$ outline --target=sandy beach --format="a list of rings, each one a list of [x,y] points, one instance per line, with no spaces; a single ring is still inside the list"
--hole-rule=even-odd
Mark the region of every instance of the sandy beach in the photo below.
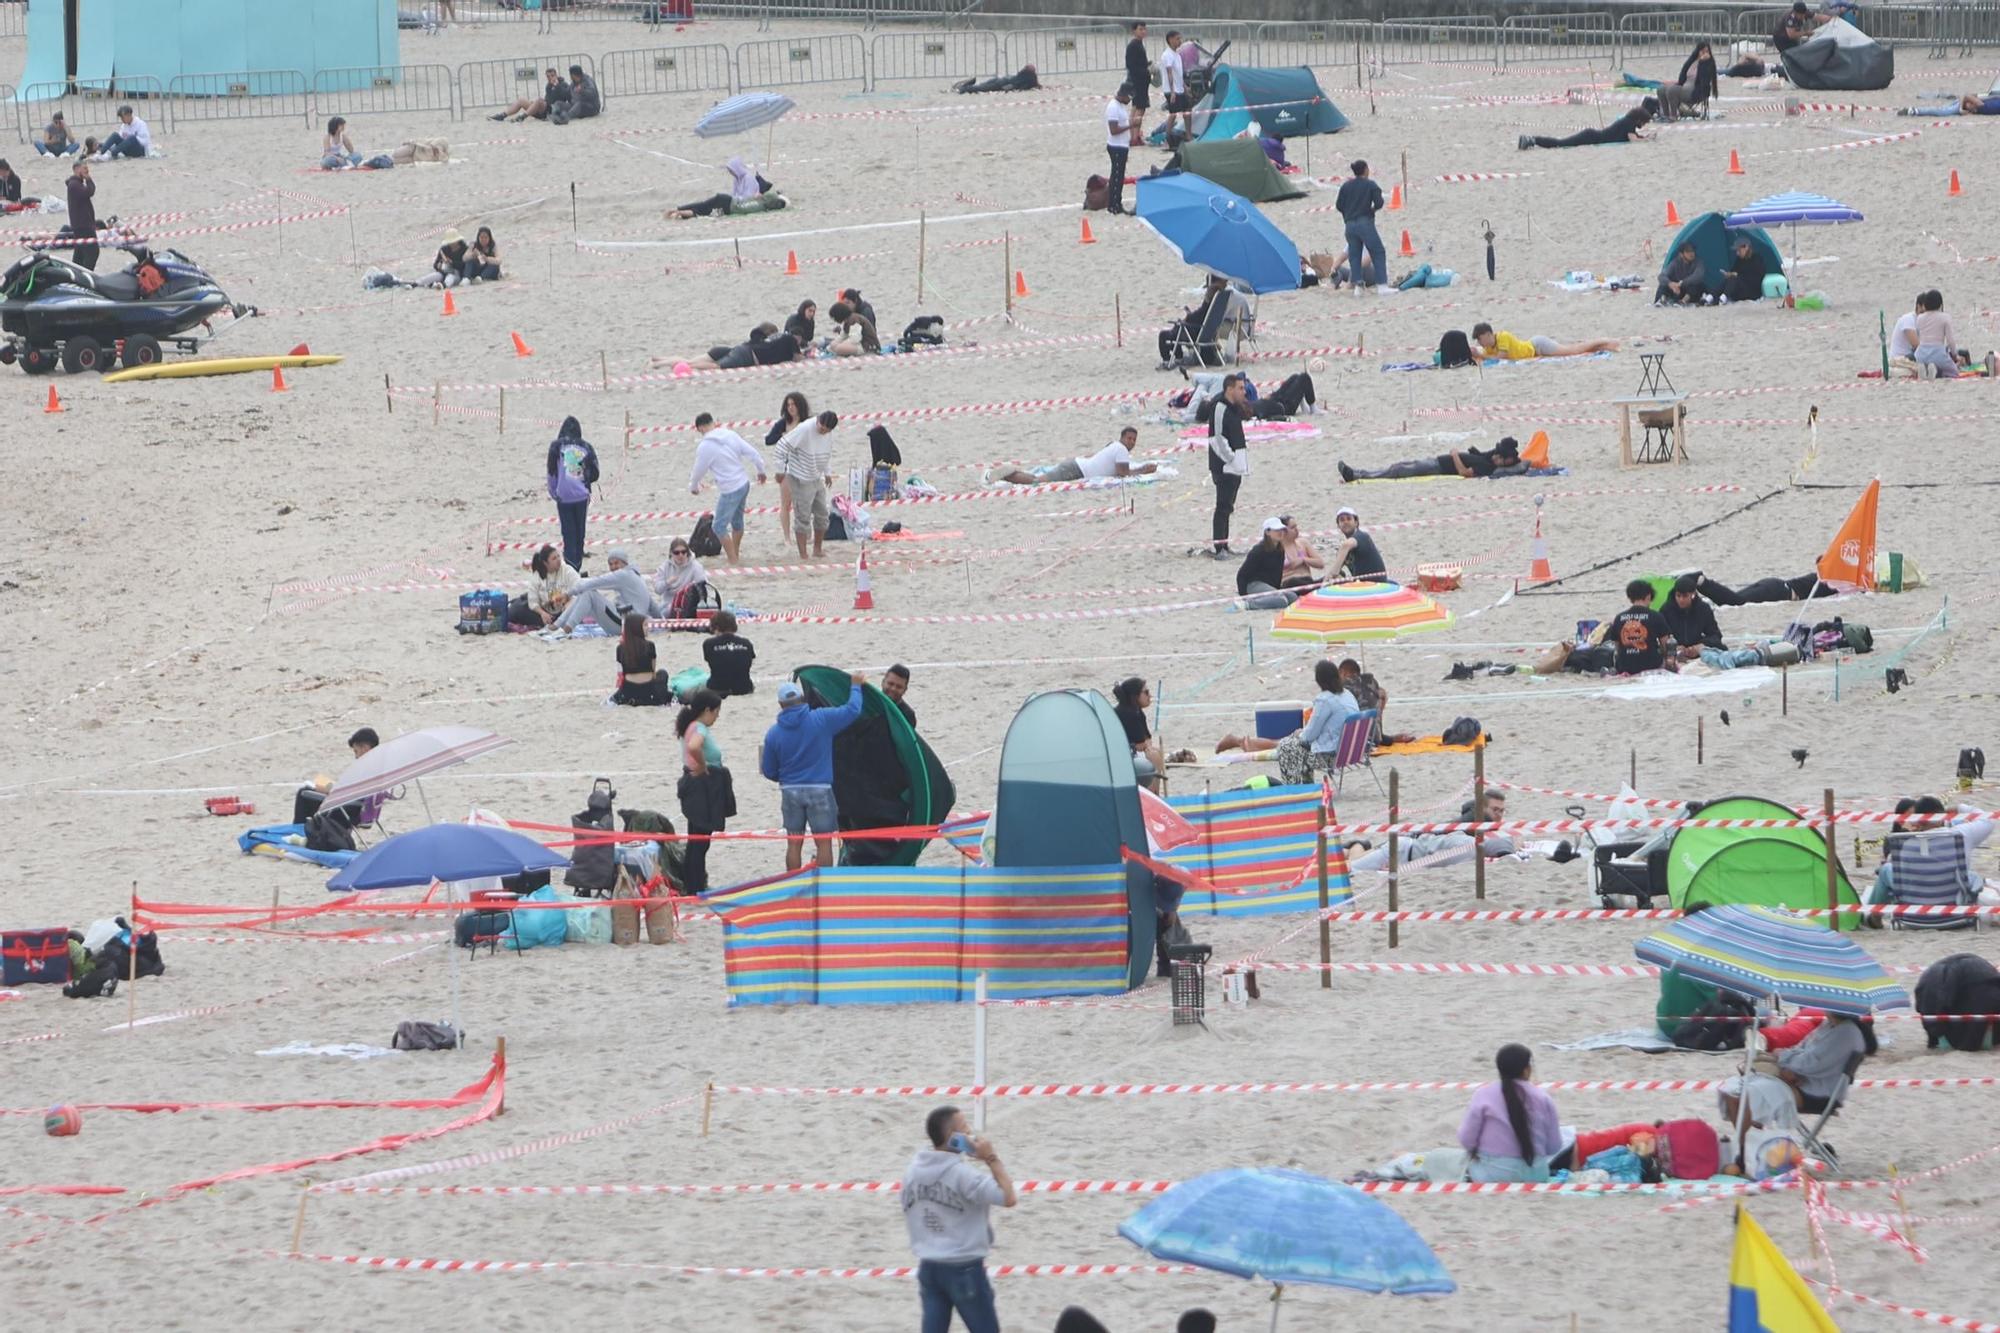
[[[0,560],[4,926],[82,925],[144,901],[306,907],[326,901],[319,871],[238,854],[243,828],[286,818],[296,784],[343,767],[350,732],[475,724],[515,744],[424,784],[431,809],[563,824],[598,776],[679,822],[672,710],[610,708],[612,643],[454,634],[458,592],[523,580],[521,543],[555,538],[543,454],[562,417],[578,416],[605,469],[589,532],[592,572],[622,542],[650,572],[688,521],[604,518],[709,508],[686,489],[700,411],[760,439],[788,388],[841,415],[1006,404],[888,420],[910,472],[963,501],[877,510],[923,539],[871,548],[875,610],[843,625],[854,595],[852,547],[805,571],[771,515],[752,515],[741,574],[708,565],[757,648],[757,695],[728,702],[717,727],[748,830],[778,823],[777,791],[753,772],[778,682],[798,664],[912,668],[911,700],[967,811],[991,808],[1007,723],[1033,692],[1154,680],[1164,744],[1205,755],[1265,702],[1309,699],[1314,651],[1268,638],[1269,613],[1231,609],[1234,567],[1205,558],[1211,498],[1201,451],[1159,412],[1181,377],[1154,370],[1153,335],[1200,284],[1139,222],[1074,210],[1102,152],[1106,76],[1064,76],[1036,94],[966,98],[929,83],[785,89],[800,105],[768,138],[696,140],[708,93],[612,100],[601,119],[560,128],[419,115],[350,117],[364,152],[446,135],[453,162],[372,173],[313,173],[321,129],[298,118],[155,126],[166,157],[97,167],[99,215],[139,216],[264,314],[221,337],[217,353],[342,352],[275,395],[264,375],[114,385],[0,370],[12,538]],[[1240,551],[1268,514],[1294,514],[1321,541],[1352,503],[1396,572],[1462,563],[1454,628],[1365,651],[1393,702],[1393,729],[1432,734],[1469,715],[1489,730],[1488,776],[1530,788],[1681,798],[1743,793],[1862,811],[1949,789],[1961,746],[1995,746],[1992,384],[1876,382],[1878,320],[1935,286],[1975,358],[1998,344],[1985,195],[2000,185],[1991,125],[1783,108],[1729,80],[1715,116],[1629,147],[1517,152],[1518,133],[1568,134],[1627,105],[1606,68],[1402,66],[1357,94],[1351,69],[1320,74],[1353,128],[1311,141],[1311,175],[1336,182],[1357,155],[1409,194],[1382,231],[1460,278],[1450,288],[1381,296],[1310,290],[1264,297],[1249,371],[1263,384],[1323,358],[1316,437],[1256,443],[1233,532]],[[163,931],[167,976],[138,983],[135,1012],[34,987],[0,1005],[7,1186],[91,1183],[131,1193],[4,1199],[0,1267],[21,1322],[68,1320],[118,1282],[165,1328],[482,1324],[876,1330],[916,1327],[915,1284],[895,1278],[693,1275],[680,1268],[870,1268],[910,1263],[898,1207],[882,1194],[317,1195],[291,1258],[302,1184],[490,1152],[413,1187],[894,1181],[920,1140],[928,1099],[718,1095],[701,1135],[704,1085],[823,1087],[971,1082],[972,1007],[726,1009],[719,925],[699,920],[681,945],[460,958],[466,1051],[368,1060],[258,1054],[295,1042],[386,1044],[398,1021],[446,1014],[452,974],[445,946]],[[1260,1001],[1173,1028],[1161,983],[1112,1004],[991,1011],[990,1077],[1005,1083],[1484,1080],[1500,1043],[1530,1043],[1542,1080],[1718,1079],[1723,1058],[1545,1048],[1648,1019],[1653,983],[1624,977],[1266,972]],[[1461,1285],[1435,1301],[1289,1288],[1284,1328],[1716,1328],[1726,1295],[1731,1209],[1629,1197],[1391,1197]],[[1627,578],[1695,567],[1728,584],[1807,572],[1870,477],[1881,477],[1881,544],[1920,566],[1926,586],[1829,604],[1875,633],[1876,653],[1739,692],[1659,701],[1613,697],[1585,677],[1445,679],[1454,661],[1512,662],[1621,607]],[[1465,1092],[1387,1091],[996,1099],[987,1122],[1017,1179],[1173,1181],[1234,1164],[1290,1165],[1335,1177],[1453,1139]],[[1902,1203],[1932,1263],[1842,1226],[1816,1268],[1796,1192],[1751,1207],[1804,1271],[1855,1292],[1979,1319],[2000,1316],[1984,1264],[1997,1169],[1992,1157],[1911,1184]],[[1826,292],[1826,310],[1652,308],[1669,200],[1684,218],[1795,188],[1835,195],[1869,220],[1799,233],[1796,290]],[[1920,1174],[1995,1146],[1992,1086],[1859,1090],[1830,1131],[1851,1179]],[[1073,1302],[1120,1330],[1159,1329],[1204,1304],[1231,1330],[1265,1327],[1269,1288],[1210,1274],[996,1278],[1005,1327],[1044,1330]],[[684,377],[655,370],[858,286],[890,336],[921,312],[946,321],[946,351]],[[1629,963],[1645,922],[1485,924],[1336,925],[1332,957],[1350,962]],[[394,1150],[177,1192],[174,1184],[440,1126],[477,1108],[87,1113],[80,1137],[45,1137],[39,1109],[55,1103],[439,1098],[475,1081],[507,1037],[506,1114]],[[1140,1198],[1033,1194],[998,1220],[997,1265],[1150,1263],[1115,1231]],[[404,34],[406,63],[755,39],[751,25],[701,23],[676,40],[612,21]],[[1546,428],[1563,477],[1342,485],[1335,461],[1368,467]],[[985,468],[1094,452],[1126,423],[1177,476],[1121,491],[990,492]],[[1480,319],[1523,336],[1626,339],[1613,356],[1441,373],[1388,373]],[[1621,469],[1613,400],[1639,388],[1642,351],[1689,399],[1687,466]],[[421,278],[445,228],[494,228],[506,278],[456,291],[364,291],[367,269]],[[667,223],[662,210],[727,188],[727,155],[747,153],[793,202],[773,216]],[[1495,862],[1484,907],[1592,907],[1582,864]],[[1310,916],[1189,923],[1219,958],[1315,959]],[[1990,1058],[1927,1050],[1916,1022],[1886,1021],[1869,1078],[1993,1078]],[[1567,1125],[1713,1114],[1709,1092],[1558,1092]],[[1467,755],[1396,760],[1407,816],[1444,819],[1471,790]],[[1916,54],[1877,106],[1987,86],[1994,71]],[[1340,244],[1331,186],[1265,210],[1305,251]],[[1886,964],[1915,967],[1988,938],[1882,930],[1862,940]],[[363,1271],[356,1256],[581,1264],[505,1275]],[[1406,877],[1405,908],[1475,906],[1470,866]],[[776,871],[778,844],[736,842],[710,858],[718,883]],[[1787,607],[1723,608],[1731,640],[1783,630]],[[1537,500],[1558,586],[1524,592]],[[1546,819],[1597,801],[1517,789],[1509,814]],[[1337,809],[1351,823],[1384,815],[1376,783],[1352,774]],[[1562,291],[1571,270],[1643,276],[1642,292]],[[59,192],[63,169],[23,148],[10,156],[32,192]],[[1175,793],[1232,787],[1250,768],[1178,771]],[[1834,1302],[1843,1328],[1904,1328],[1902,1316]],[[658,635],[666,670],[699,662],[698,635]],[[866,459],[865,424],[840,430],[839,467]],[[1854,1212],[1898,1213],[1886,1190],[1835,1198]],[[253,800],[256,819],[210,817],[203,797]],[[1386,906],[1381,877],[1359,877],[1359,906]]]

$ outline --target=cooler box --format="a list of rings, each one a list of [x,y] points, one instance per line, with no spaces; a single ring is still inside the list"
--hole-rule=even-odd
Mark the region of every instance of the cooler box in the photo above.
[[[1255,733],[1258,738],[1272,740],[1281,740],[1300,729],[1304,725],[1305,711],[1299,708],[1258,709],[1255,716]]]
[[[508,620],[508,594],[500,590],[481,590],[462,594],[459,600],[459,615],[458,632],[468,634],[498,634],[506,632]]]
[[[71,980],[66,926],[0,932],[0,984],[11,986],[40,983],[66,985]]]

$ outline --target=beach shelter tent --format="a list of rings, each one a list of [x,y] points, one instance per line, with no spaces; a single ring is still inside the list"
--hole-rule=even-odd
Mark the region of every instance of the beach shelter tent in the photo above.
[[[1807,827],[1726,828],[1698,827],[1678,828],[1668,850],[1667,877],[1670,900],[1677,909],[1691,901],[1796,908],[1827,907],[1826,846],[1822,832]],[[1754,797],[1730,797],[1702,807],[1695,817],[1702,820],[1796,820],[1797,813],[1784,805]],[[1859,900],[1836,859],[1834,870],[1837,901],[1852,904]]]
[[[27,0],[27,60],[17,84],[21,101],[53,100],[71,79],[127,96],[164,95],[176,77],[205,75],[180,89],[196,96],[249,96],[306,91],[321,71],[341,72],[321,87],[367,88],[377,76],[393,78],[400,59],[397,0],[45,0]],[[294,71],[304,77],[306,89],[290,76]]]
[[[1259,68],[1223,64],[1215,69],[1210,92],[1196,107],[1192,119],[1197,139],[1212,140],[1232,138],[1255,122],[1269,135],[1282,139],[1314,134],[1338,133],[1351,123],[1325,94],[1309,67]]]
[[[1690,219],[1675,236],[1665,253],[1660,270],[1662,275],[1683,244],[1692,240],[1713,289],[1720,291],[1721,273],[1733,266],[1733,245],[1738,234],[1748,234],[1754,251],[1763,258],[1767,274],[1782,274],[1785,270],[1784,258],[1765,230],[1761,227],[1729,228],[1722,212],[1708,212]]]
[[[1256,140],[1251,137],[1188,141],[1179,148],[1179,165],[1181,169],[1224,187],[1256,203],[1301,198],[1306,193],[1277,170]]]
[[[1826,21],[1809,39],[1780,54],[1787,78],[1799,89],[1842,91],[1877,90],[1888,87],[1894,76],[1893,50],[1870,37],[1843,19]]]
[[[1147,853],[1146,829],[1137,793],[1129,741],[1109,702],[1094,691],[1070,690],[1036,694],[1024,704],[1010,725],[1002,751],[995,814],[994,863],[998,868],[1124,866],[1128,911],[1128,987],[1143,985],[1154,964],[1156,926],[1152,872],[1140,864],[1123,862],[1121,848]]]
[[[943,822],[955,799],[955,791],[942,763],[890,699],[872,685],[863,685],[863,716],[834,739],[834,788],[840,829],[927,827]],[[859,865],[914,865],[927,840],[924,836],[897,840],[842,840],[841,862]],[[807,666],[794,673],[812,707],[845,704],[851,683],[848,672],[824,666]]]

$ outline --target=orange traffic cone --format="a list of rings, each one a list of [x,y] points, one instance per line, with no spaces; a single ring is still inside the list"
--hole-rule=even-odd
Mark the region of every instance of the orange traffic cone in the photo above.
[[[51,384],[48,389],[45,412],[50,414],[59,413],[65,410],[60,400],[55,386]]]
[[[874,605],[865,544],[858,561],[855,599],[853,605],[854,610],[873,610]]]
[[[1665,226],[1671,228],[1679,227],[1682,221],[1672,200],[1667,200],[1666,208]]]
[[[532,349],[528,347],[519,332],[511,332],[511,337],[514,351],[517,358],[525,358],[533,355]]]
[[[272,369],[273,373],[271,391],[275,393],[288,392],[288,386],[284,379],[282,366],[274,365]]]
[[[1014,277],[1014,293],[1017,298],[1027,298],[1031,293],[1025,281],[1024,273],[1020,270],[1016,270]]]
[[[448,288],[444,293],[443,305],[441,317],[452,317],[458,314],[453,294]]]
[[[1399,257],[1415,257],[1410,231],[1403,229],[1401,233],[1401,242],[1399,252]]]
[[[1953,168],[1950,173],[1948,192],[1948,197],[1960,197],[1963,193],[1958,172]]]
[[[1732,148],[1730,152],[1727,174],[1740,175],[1746,174],[1743,167],[1737,150]]]
[[[304,343],[299,343],[287,354],[293,356],[307,356],[311,355],[308,344]]]
[[[1095,244],[1095,239],[1088,218],[1084,216],[1081,220],[1080,238],[1079,243],[1084,245]]]
[[[1398,184],[1392,187],[1392,192],[1387,207],[1388,211],[1401,211],[1404,206],[1401,186]]]
[[[1531,546],[1531,558],[1528,578],[1533,581],[1543,582],[1553,580],[1553,575],[1546,542],[1542,534],[1540,515],[1538,511]]]
[[[798,276],[800,272],[799,263],[795,251],[788,250],[785,271],[785,276]]]

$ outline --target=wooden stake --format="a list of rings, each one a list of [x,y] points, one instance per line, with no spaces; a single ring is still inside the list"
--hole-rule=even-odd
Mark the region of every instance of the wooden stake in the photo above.
[[[1399,845],[1398,836],[1392,832],[1388,841],[1388,903],[1390,913],[1399,912]],[[1399,820],[1399,771],[1392,768],[1389,776],[1388,799],[1388,821],[1393,824]],[[1389,923],[1389,946],[1394,949],[1400,946],[1399,934],[1400,922],[1392,919]]]
[[[386,411],[393,415],[393,396],[389,374],[385,372],[383,376],[384,383]]]
[[[1824,835],[1826,866],[1827,906],[1831,912],[1839,907],[1838,891],[1839,871],[1837,856],[1834,790],[1829,787],[1824,789],[1824,801],[1823,810],[1825,821]],[[1835,911],[1828,919],[1829,927],[1837,932],[1841,929],[1841,916]]]
[[[740,271],[743,266],[743,262],[741,254],[740,239],[732,240],[735,255],[736,265]]]
[[[549,283],[552,290],[554,286],[553,273],[553,260],[554,248],[552,244],[547,247],[547,268]]]
[[[1629,752],[1628,761],[1628,781],[1635,794],[1637,790],[1636,767],[1636,748],[1632,747]]]
[[[919,227],[919,250],[917,266],[917,300],[921,303],[924,298],[925,253],[927,246],[927,210],[920,208]]]
[[[1781,716],[1788,716],[1788,703],[1789,667],[1781,667]]]
[[[1401,150],[1400,157],[1401,187],[1405,209],[1409,206],[1410,195],[1407,156],[1407,150]]]
[[[1475,742],[1474,757],[1474,812],[1476,821],[1484,822],[1487,817],[1484,771],[1484,744],[1483,740]],[[1483,852],[1483,833],[1474,832],[1475,856],[1475,897],[1482,900],[1486,897],[1486,870]]]
[[[600,364],[601,386],[607,392],[609,385],[608,376],[608,359],[605,351],[600,348]]]
[[[1122,348],[1122,294],[1114,293],[1114,320],[1115,344],[1118,348]]]
[[[434,381],[433,414],[433,423],[434,429],[439,426],[441,413],[441,380]]]
[[[709,1135],[711,1114],[714,1092],[714,1085],[712,1080],[706,1084],[703,1095],[701,1119],[701,1136],[705,1138]]]
[[[308,1180],[303,1183],[299,1205],[292,1234],[290,1254],[296,1258],[301,1252],[302,1236],[308,1203],[312,1195],[312,1182]]]
[[[496,1107],[494,1113],[497,1117],[505,1114],[504,1074],[506,1059],[506,1037],[502,1035],[496,1038],[495,1051],[495,1062],[499,1071],[499,1077],[504,1081],[499,1103]]]
[[[347,208],[346,213],[350,231],[350,238],[354,267],[360,269],[360,264],[358,249],[358,245],[352,208]]]
[[[1003,264],[1003,290],[1005,302],[1004,311],[1011,316],[1013,305],[1012,267],[1011,256],[1011,231],[1006,231],[1004,235]]]
[[[1704,732],[1705,718],[1698,714],[1697,721],[1697,765],[1701,766],[1704,761]]]
[[[499,391],[498,420],[498,433],[504,436],[506,404],[505,397],[506,391],[503,386]]]
[[[1326,914],[1329,909],[1329,891],[1326,825],[1327,821],[1326,805],[1324,800],[1317,805],[1317,854],[1319,922],[1319,936],[1322,989],[1331,989],[1330,950],[1331,929]]]

